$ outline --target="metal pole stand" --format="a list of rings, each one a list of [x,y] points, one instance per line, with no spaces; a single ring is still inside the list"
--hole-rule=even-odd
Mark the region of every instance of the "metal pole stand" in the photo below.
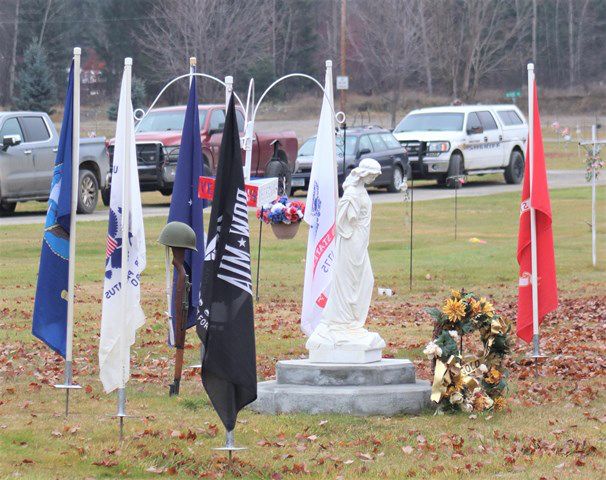
[[[227,451],[229,460],[231,463],[232,459],[233,452],[245,450],[248,448],[246,447],[235,447],[235,439],[234,430],[230,431],[226,431],[226,437],[225,446],[212,448],[212,450],[219,451]]]
[[[61,389],[65,389],[66,393],[65,408],[65,417],[69,416],[69,394],[70,390],[74,390],[81,389],[82,387],[72,382],[72,360],[66,361],[65,368],[65,380],[63,384],[58,384],[54,385],[54,388]]]
[[[126,403],[126,391],[124,387],[118,389],[118,409],[116,415],[109,415],[110,417],[119,419],[119,441],[122,442],[124,437],[124,418],[136,418],[132,415],[127,415],[125,411]]]
[[[410,228],[409,251],[409,290],[412,291],[413,283],[413,233],[414,211],[414,178],[412,166],[409,163],[410,180],[411,184],[409,189],[410,193],[409,197],[410,199]]]
[[[203,342],[200,346],[200,356],[201,362],[198,364],[190,365],[189,368],[192,369],[202,369],[202,362],[204,357],[205,351],[205,346]]]
[[[261,252],[262,236],[263,220],[263,216],[264,210],[262,205],[261,211],[259,231],[258,254],[257,262],[256,281],[256,292],[255,297],[256,297],[255,301],[258,302],[259,300],[259,284],[260,268]]]
[[[458,189],[462,187],[466,180],[466,176],[462,174],[458,174],[450,177],[448,177],[446,181],[454,188],[454,239],[457,240],[458,236]]]
[[[533,334],[533,354],[529,357],[533,359],[534,365],[534,377],[536,380],[539,376],[539,362],[543,362],[548,356],[540,354],[539,338],[539,334]]]

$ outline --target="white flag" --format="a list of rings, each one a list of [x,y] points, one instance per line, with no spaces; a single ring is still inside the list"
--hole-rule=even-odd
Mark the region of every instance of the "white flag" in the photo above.
[[[106,254],[106,260],[99,355],[100,377],[106,393],[125,386],[130,374],[130,347],[134,344],[136,330],[145,323],[145,317],[140,305],[140,278],[146,264],[145,238],[137,167],[133,110],[131,98],[130,72],[125,72],[122,80],[116,130],[112,174],[112,181]],[[128,219],[129,229],[129,240],[127,244],[128,265],[126,289],[122,289],[122,248],[124,244],[122,240],[122,228],[124,216]],[[125,185],[125,175],[128,179]]]
[[[336,210],[338,198],[335,125],[333,108],[332,67],[328,64],[325,79],[325,92],[317,134],[304,219],[310,226],[308,240],[305,272],[301,328],[309,336],[319,323],[329,295],[334,259]]]

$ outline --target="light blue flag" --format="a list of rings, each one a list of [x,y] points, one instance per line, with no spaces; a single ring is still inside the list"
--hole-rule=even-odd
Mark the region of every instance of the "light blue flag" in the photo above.
[[[69,243],[71,212],[72,178],[73,99],[74,75],[72,62],[69,75],[69,79],[59,143],[50,190],[40,261],[33,316],[32,333],[56,352],[65,358],[66,350],[66,343],[68,295]]]

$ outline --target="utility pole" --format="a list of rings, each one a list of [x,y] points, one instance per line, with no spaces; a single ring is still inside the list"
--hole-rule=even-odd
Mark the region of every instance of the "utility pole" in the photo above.
[[[340,49],[341,59],[340,63],[341,69],[341,76],[346,76],[346,39],[347,35],[346,30],[347,0],[341,0],[341,11],[340,34]],[[345,112],[346,98],[346,92],[343,88],[340,91],[340,110]]]

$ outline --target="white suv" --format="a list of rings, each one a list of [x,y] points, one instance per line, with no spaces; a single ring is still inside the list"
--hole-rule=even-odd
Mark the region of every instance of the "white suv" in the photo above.
[[[393,132],[395,137],[407,150],[411,172],[414,178],[435,179],[442,185],[455,184],[447,179],[459,175],[503,173],[507,183],[514,184],[522,182],[524,171],[524,155],[528,129],[526,121],[520,110],[515,105],[474,105],[472,106],[453,106],[426,108],[412,111],[400,122]]]

